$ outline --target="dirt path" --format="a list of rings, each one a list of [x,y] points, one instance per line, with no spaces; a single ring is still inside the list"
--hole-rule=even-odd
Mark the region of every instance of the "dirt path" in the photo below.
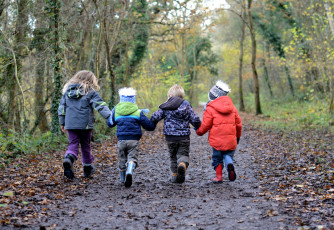
[[[79,178],[71,182],[67,182],[69,187],[66,198],[57,204],[56,209],[51,209],[46,217],[42,218],[40,226],[62,229],[222,229],[290,229],[288,217],[279,214],[277,204],[266,200],[262,197],[258,181],[253,177],[256,173],[248,149],[247,137],[240,142],[236,156],[235,154],[237,178],[236,182],[229,182],[224,171],[224,182],[218,185],[211,183],[214,173],[211,167],[211,149],[207,141],[207,135],[199,137],[193,132],[191,136],[191,165],[187,171],[186,182],[182,184],[174,184],[169,181],[170,174],[167,147],[163,138],[161,127],[153,132],[144,133],[141,143],[140,157],[139,161],[140,166],[135,172],[134,183],[131,188],[126,188],[120,183],[116,163],[111,160],[115,158],[116,148],[112,144],[112,153],[104,159],[97,160],[98,171],[92,179],[86,181],[84,186],[76,190],[71,190],[79,187],[83,179]],[[101,148],[108,148],[109,143],[105,143]]]

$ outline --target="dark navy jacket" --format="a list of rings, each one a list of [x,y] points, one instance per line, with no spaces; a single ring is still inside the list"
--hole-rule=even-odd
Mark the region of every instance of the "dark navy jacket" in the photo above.
[[[112,115],[108,118],[107,124],[109,127],[113,127],[117,125],[117,131],[116,133],[118,140],[140,140],[142,134],[141,127],[149,131],[153,131],[155,127],[153,123],[144,115],[143,111],[139,110],[136,104],[129,102],[121,102],[115,106],[115,107],[112,111]]]

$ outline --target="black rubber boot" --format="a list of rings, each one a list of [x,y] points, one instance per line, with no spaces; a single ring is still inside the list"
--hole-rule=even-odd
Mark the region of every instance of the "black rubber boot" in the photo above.
[[[67,154],[63,162],[64,174],[64,176],[70,179],[73,179],[74,177],[73,164],[76,159],[72,154]]]

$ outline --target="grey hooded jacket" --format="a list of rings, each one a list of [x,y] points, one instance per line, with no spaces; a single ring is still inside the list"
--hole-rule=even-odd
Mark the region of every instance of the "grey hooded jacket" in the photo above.
[[[92,90],[85,95],[79,87],[79,84],[73,84],[68,87],[66,93],[62,97],[59,105],[58,112],[59,122],[61,126],[65,126],[65,129],[69,130],[74,129],[93,129],[95,120],[94,113],[94,109],[97,111],[106,119],[111,115],[111,112],[107,106],[107,104],[103,101],[98,92]]]

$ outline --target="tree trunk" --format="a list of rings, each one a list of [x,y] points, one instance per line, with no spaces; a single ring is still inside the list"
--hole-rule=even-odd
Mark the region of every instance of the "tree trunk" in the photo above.
[[[242,83],[243,79],[242,78],[243,66],[244,48],[243,50],[245,35],[245,25],[246,27],[244,20],[246,16],[244,6],[244,2],[243,0],[241,4],[242,14],[242,23],[241,30],[240,47],[239,66],[239,110],[243,112],[244,110],[245,112],[245,108],[243,96],[243,87]]]
[[[15,131],[14,120],[15,122],[15,112],[17,109],[17,103],[16,97],[17,89],[17,85],[15,82],[15,81],[9,79],[14,79],[14,66],[13,64],[9,64],[7,67],[7,76],[9,96],[8,101],[8,128],[11,130]]]
[[[8,122],[10,129],[14,130],[21,133],[21,113],[20,109],[18,105],[18,97],[16,97],[19,92],[18,89],[20,85],[18,74],[21,67],[21,61],[23,54],[24,49],[24,45],[23,45],[26,33],[26,25],[28,20],[28,16],[26,10],[27,0],[19,0],[18,3],[18,9],[15,38],[16,44],[17,45],[13,45],[15,50],[12,50],[13,56],[13,60],[14,64],[9,65],[10,70],[7,72],[10,74],[8,79],[13,79],[9,85],[9,99]],[[22,106],[25,106],[23,102]]]
[[[91,31],[91,25],[92,21],[88,21],[86,22],[87,26],[85,28],[82,40],[80,46],[80,48],[76,65],[75,71],[77,72],[82,69],[81,65],[83,57],[86,52],[88,43],[89,35]],[[86,69],[85,67],[84,69]]]
[[[103,28],[103,24],[102,17],[100,13],[100,11],[97,4],[97,0],[93,0],[94,3],[97,11],[98,12],[99,20],[99,28],[100,26],[99,32],[97,44],[95,56],[95,74],[98,79],[99,77],[99,56],[101,41]]]
[[[62,60],[61,56],[60,39],[60,5],[61,5],[59,0],[53,0],[53,1],[49,3],[52,10],[51,23],[50,27],[54,29],[53,34],[53,41],[54,59],[53,63],[54,71],[54,83],[53,81],[54,90],[53,95],[51,113],[52,111],[52,125],[51,132],[54,134],[59,134],[60,130],[58,116],[58,108],[61,96],[62,96],[61,91],[61,83],[62,77],[61,66]]]
[[[5,0],[0,0],[0,18],[1,16],[3,11],[5,7]]]
[[[263,61],[264,75],[265,81],[268,87],[271,98],[273,97],[272,89],[271,86],[269,78],[268,70],[266,64],[265,58],[262,59]]]
[[[255,104],[255,111],[256,115],[261,114],[262,114],[260,102],[260,93],[258,77],[256,66],[256,42],[255,33],[253,25],[252,16],[251,10],[252,0],[248,0],[248,13],[249,23],[252,45],[252,56],[251,63],[253,75],[254,82],[254,86]]]
[[[42,134],[43,133],[47,132],[49,128],[46,115],[45,108],[46,103],[44,98],[45,92],[45,88],[44,84],[45,80],[45,65],[46,61],[41,59],[46,58],[43,56],[37,56],[38,65],[36,65],[35,88],[35,123],[31,133],[33,133],[38,126]],[[31,43],[31,48],[36,50],[36,54],[42,54],[46,47],[45,46],[46,41],[45,37],[48,31],[46,27],[48,25],[44,22],[45,16],[42,12],[38,12],[41,16],[37,17],[36,23],[36,27],[33,33],[33,39]],[[43,0],[38,0],[36,3],[39,5],[44,6]]]
[[[329,6],[329,4],[327,0],[324,5],[326,10],[327,16],[329,23],[332,35],[334,38],[334,23],[332,14],[331,9]],[[330,113],[333,113],[334,109],[334,79],[333,75],[331,75],[330,84],[330,100],[329,107]]]
[[[111,57],[111,52],[110,48],[108,35],[106,18],[106,14],[105,13],[103,21],[104,33],[103,32],[105,44],[105,49],[107,57],[107,63],[108,69],[107,67],[110,76],[111,82],[111,93],[109,107],[112,108],[116,105],[116,91],[115,78],[115,74],[113,70],[112,62]],[[105,4],[107,4],[107,1],[105,1]]]

